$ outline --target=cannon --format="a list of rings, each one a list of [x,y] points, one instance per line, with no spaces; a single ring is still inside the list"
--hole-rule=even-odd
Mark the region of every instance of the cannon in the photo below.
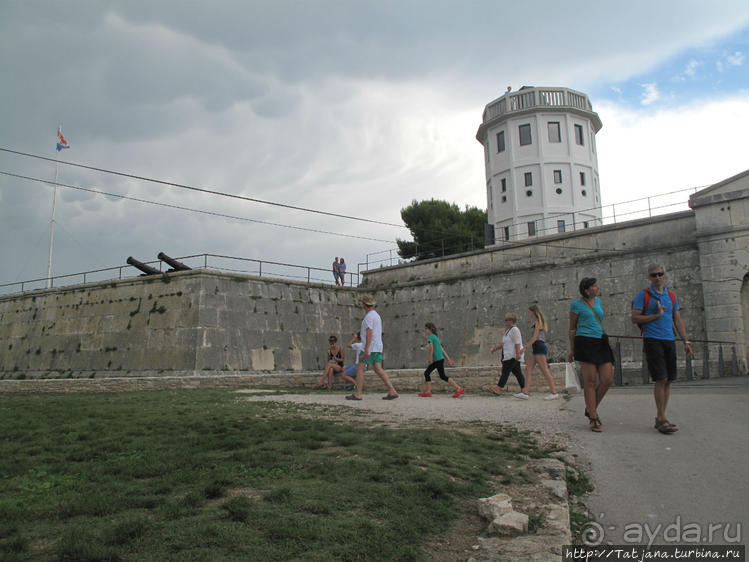
[[[162,252],[157,255],[158,258],[166,263],[174,269],[168,271],[184,271],[191,270],[192,268],[174,259]]]
[[[126,263],[138,269],[143,272],[143,275],[159,275],[163,272],[135,259],[132,256],[127,258]]]

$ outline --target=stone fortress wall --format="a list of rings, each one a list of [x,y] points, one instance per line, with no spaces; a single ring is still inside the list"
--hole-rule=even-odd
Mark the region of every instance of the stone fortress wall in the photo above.
[[[335,290],[322,285],[312,285],[203,270],[183,272],[39,291],[0,298],[0,370],[6,378],[49,371],[83,377],[100,375],[127,376],[146,371],[168,372],[173,371],[243,371],[259,372],[321,370],[325,359],[321,353],[330,334],[349,333],[358,320],[354,289]]]
[[[749,308],[749,289],[745,280],[749,267],[749,171],[694,194],[689,211],[488,248],[484,250],[366,272],[361,288],[344,288],[200,270],[42,290],[0,297],[0,378],[138,376],[144,373],[259,373],[320,371],[324,365],[328,334],[335,334],[344,345],[359,327],[363,311],[357,304],[357,295],[364,290],[375,293],[385,329],[385,360],[387,369],[423,368],[425,361],[423,323],[435,322],[451,356],[463,367],[495,366],[500,358],[488,352],[502,337],[504,312],[517,312],[525,338],[530,337],[530,323],[525,312],[529,305],[539,302],[549,318],[550,360],[562,361],[567,351],[568,310],[582,276],[598,278],[606,311],[605,325],[609,334],[637,336],[639,332],[629,319],[632,295],[647,284],[646,269],[650,262],[663,263],[669,272],[668,284],[678,294],[691,340],[735,341],[741,369],[745,372]],[[640,343],[625,339],[624,362],[640,362]]]
[[[578,297],[578,282],[584,277],[597,277],[606,313],[605,327],[608,334],[638,338],[640,330],[629,320],[633,295],[648,284],[647,268],[652,262],[664,265],[668,272],[667,285],[677,293],[689,336],[692,340],[735,342],[739,371],[746,372],[749,325],[749,170],[694,194],[690,199],[692,210],[525,241],[496,245],[481,251],[376,270],[366,273],[363,286],[378,295],[381,316],[400,327],[385,343],[396,368],[423,362],[423,323],[430,320],[436,324],[454,359],[465,365],[485,365],[492,359],[488,351],[502,339],[504,313],[518,313],[519,325],[526,338],[531,337],[527,307],[538,302],[549,320],[550,361],[564,361],[568,350],[569,304]],[[621,338],[623,362],[639,368],[642,357],[640,340]],[[717,346],[710,346],[711,361],[717,360]]]
[[[597,229],[576,235],[544,238],[544,243],[520,243],[495,251],[422,262],[417,266],[394,268],[366,276],[366,286],[375,292],[379,303],[378,309],[388,325],[387,357],[398,357],[397,368],[423,362],[423,326],[426,321],[434,321],[454,360],[464,365],[474,366],[500,361],[489,352],[503,337],[505,312],[516,312],[524,339],[532,336],[531,323],[526,311],[531,304],[539,303],[549,322],[547,337],[551,362],[565,362],[568,349],[569,305],[579,297],[578,286],[582,277],[595,277],[598,281],[606,315],[604,321],[607,332],[613,335],[639,336],[639,330],[630,320],[631,302],[636,291],[647,285],[647,264],[660,261],[667,267],[670,285],[679,297],[690,338],[707,339],[702,315],[703,307],[702,285],[699,276],[699,257],[693,236],[694,221],[688,212],[654,224],[638,221],[625,227]],[[639,340],[624,340],[625,361],[639,361]],[[398,335],[390,334],[395,323],[399,326]]]

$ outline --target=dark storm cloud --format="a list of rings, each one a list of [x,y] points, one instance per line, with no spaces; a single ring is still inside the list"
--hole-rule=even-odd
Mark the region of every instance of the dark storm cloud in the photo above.
[[[397,222],[400,208],[417,199],[435,197],[484,206],[483,152],[473,137],[485,103],[500,95],[508,84],[562,85],[583,89],[611,77],[625,77],[646,69],[676,50],[747,25],[749,10],[744,2],[612,2],[368,1],[89,1],[0,2],[0,146],[53,156],[55,130],[61,123],[72,148],[58,155],[61,159],[268,200]],[[329,254],[348,254],[350,263],[386,246],[224,218],[212,218],[89,193],[60,189],[55,263],[66,272],[119,263],[128,255],[152,257],[161,249],[175,255],[210,252],[327,264]],[[60,166],[60,181],[146,199],[296,226],[393,240],[405,232],[211,197],[150,183]],[[0,263],[29,264],[2,272],[5,279],[45,272],[51,187],[0,176]],[[55,165],[0,153],[0,169],[53,180]]]

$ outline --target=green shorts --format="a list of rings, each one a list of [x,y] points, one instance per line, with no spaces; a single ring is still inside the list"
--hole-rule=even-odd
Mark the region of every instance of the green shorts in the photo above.
[[[368,357],[360,360],[362,362],[368,365],[372,365],[376,363],[382,364],[382,352],[372,352]]]

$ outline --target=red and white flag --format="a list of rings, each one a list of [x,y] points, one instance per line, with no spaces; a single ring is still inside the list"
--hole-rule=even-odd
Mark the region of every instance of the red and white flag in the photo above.
[[[63,136],[61,130],[61,128],[58,128],[57,135],[58,139],[57,146],[57,150],[58,152],[64,149],[69,148],[70,148],[67,141]]]

